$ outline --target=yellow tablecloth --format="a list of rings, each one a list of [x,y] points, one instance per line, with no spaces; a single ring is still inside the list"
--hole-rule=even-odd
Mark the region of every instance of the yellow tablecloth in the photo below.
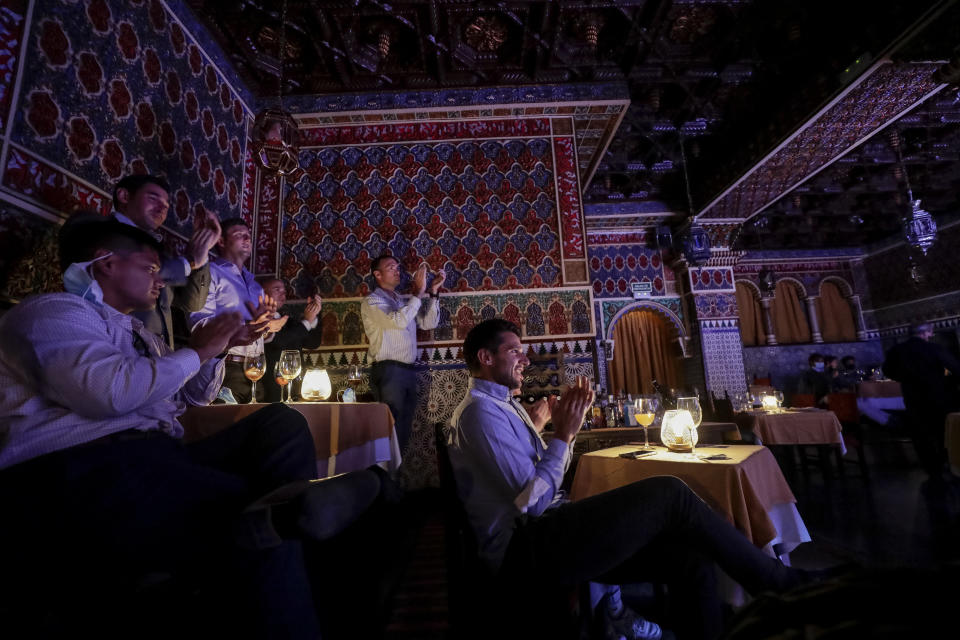
[[[378,462],[389,462],[391,468],[399,467],[400,459],[392,415],[387,405],[380,403],[301,403],[287,403],[306,418],[314,442],[319,474],[323,476],[365,467]],[[189,408],[180,419],[185,432],[184,441],[194,441],[214,434],[267,405],[256,404],[216,405]],[[385,446],[373,447],[380,440]],[[364,446],[368,451],[357,451]],[[344,452],[351,452],[345,459]]]
[[[816,409],[786,409],[781,412],[750,411],[745,413],[750,422],[749,427],[759,438],[764,445],[804,445],[837,444],[845,452],[841,431],[841,424],[833,412]]]
[[[730,460],[707,461],[694,459],[690,454],[673,453],[659,446],[655,455],[636,459],[621,458],[619,454],[637,450],[636,446],[615,447],[585,454],[580,459],[571,491],[571,499],[578,500],[646,478],[656,476],[675,476],[685,481],[693,491],[749,538],[760,549],[775,541],[799,544],[810,539],[801,523],[802,534],[793,537],[804,538],[797,540],[781,540],[781,533],[770,517],[778,505],[790,505],[795,513],[795,498],[770,451],[762,446],[733,445],[722,448],[705,448],[699,451],[700,456],[724,452]]]

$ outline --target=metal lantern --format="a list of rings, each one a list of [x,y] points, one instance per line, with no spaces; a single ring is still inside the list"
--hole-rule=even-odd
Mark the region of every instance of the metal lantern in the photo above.
[[[696,265],[703,263],[710,259],[711,255],[711,250],[709,237],[704,228],[696,223],[692,223],[681,238],[684,255],[689,262]]]
[[[762,292],[766,297],[774,294],[776,287],[776,275],[774,271],[764,266],[758,273],[759,285]]]
[[[904,235],[908,243],[913,247],[921,251],[925,256],[937,237],[937,225],[931,214],[920,207],[921,200],[912,200],[912,211],[910,217],[904,218],[902,222]]]
[[[251,143],[254,155],[260,165],[266,170],[281,176],[289,176],[299,169],[299,132],[296,122],[290,114],[277,107],[261,111],[256,118],[253,126]]]

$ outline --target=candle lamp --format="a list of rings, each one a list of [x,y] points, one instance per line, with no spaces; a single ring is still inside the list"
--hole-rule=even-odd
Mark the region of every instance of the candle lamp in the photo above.
[[[668,449],[679,452],[692,452],[698,440],[697,428],[690,412],[686,410],[667,410],[663,416],[661,428],[661,440]]]
[[[301,387],[301,398],[306,401],[323,401],[328,399],[332,392],[332,385],[328,374],[325,369],[315,368],[310,368],[305,372]]]

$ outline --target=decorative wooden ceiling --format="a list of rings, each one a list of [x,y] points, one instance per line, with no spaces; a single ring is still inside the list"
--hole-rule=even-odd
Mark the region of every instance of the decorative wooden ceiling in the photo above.
[[[738,247],[855,246],[895,233],[902,207],[889,195],[898,189],[883,137],[850,150],[939,85],[930,74],[951,57],[960,41],[957,3],[917,0],[879,5],[871,0],[620,0],[464,2],[460,0],[287,0],[286,43],[283,58],[284,93],[301,113],[326,99],[332,105],[364,99],[385,106],[409,107],[400,94],[447,96],[460,91],[499,92],[515,86],[562,96],[564,87],[594,87],[597,98],[630,98],[626,113],[582,112],[577,125],[582,151],[580,161],[588,225],[597,228],[633,227],[684,217],[691,209],[717,224],[718,241],[730,241],[740,221],[753,218],[739,236]],[[188,0],[254,92],[265,98],[277,94],[281,2],[272,0]],[[903,124],[904,153],[914,190],[935,216],[956,205],[957,91],[947,89],[921,104]],[[836,118],[824,118],[824,107],[864,86],[874,88],[838,109]],[[909,26],[941,6],[948,9],[891,48]],[[937,62],[914,73],[904,72],[903,63]],[[879,72],[872,67],[891,51],[894,63]],[[816,147],[826,134],[832,141],[829,150]],[[685,160],[691,184],[689,200],[683,171]],[[877,105],[871,100],[886,94],[889,104]],[[835,121],[845,118],[854,125],[838,128]],[[871,125],[857,127],[860,112]],[[592,93],[578,89],[582,100]]]

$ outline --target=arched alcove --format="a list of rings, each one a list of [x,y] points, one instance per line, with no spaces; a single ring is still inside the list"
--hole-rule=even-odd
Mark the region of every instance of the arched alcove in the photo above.
[[[630,394],[653,393],[652,380],[657,379],[664,387],[678,387],[681,383],[681,364],[682,352],[681,343],[686,336],[683,325],[678,316],[664,306],[650,302],[640,302],[624,308],[611,321],[607,329],[607,339],[613,342],[613,357],[608,364],[608,387],[611,392],[623,391]]]
[[[744,346],[751,346],[764,345],[766,341],[762,307],[760,302],[761,293],[756,284],[747,280],[737,280],[735,284],[738,309],[740,320],[739,324],[741,339]]]
[[[794,278],[785,277],[778,279],[771,311],[773,320],[775,334],[778,344],[811,343],[811,334],[804,301],[807,297],[804,285]]]

